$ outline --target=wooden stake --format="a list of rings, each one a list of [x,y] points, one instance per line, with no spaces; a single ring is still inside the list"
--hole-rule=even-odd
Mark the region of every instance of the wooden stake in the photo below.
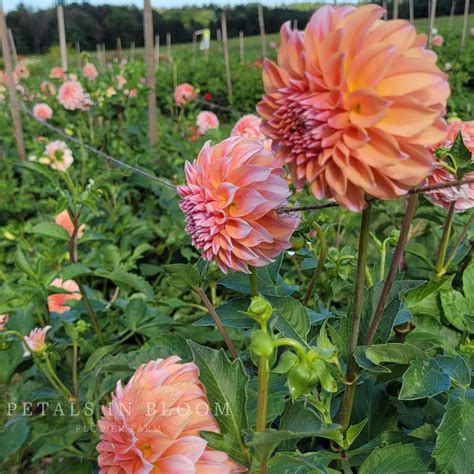
[[[2,45],[4,66],[8,83],[7,85],[14,132],[18,152],[21,160],[26,160],[26,155],[19,106],[16,94],[16,88],[13,79],[13,67],[11,54],[9,44],[6,20],[3,10],[3,6],[0,1],[0,40]]]
[[[232,85],[230,64],[229,57],[228,47],[227,28],[226,15],[224,9],[221,12],[221,22],[223,45],[224,60],[225,66],[226,76],[228,96],[229,103],[231,104],[233,99],[233,89]]]
[[[99,71],[103,72],[103,68],[102,55],[100,43],[96,45],[97,59],[99,70]]]
[[[264,22],[263,7],[259,3],[258,8],[258,17],[260,33],[261,46],[262,54],[262,58],[265,59],[267,58],[267,49],[266,45],[265,26]]]
[[[245,61],[245,57],[244,40],[244,33],[241,29],[239,32],[239,38],[240,58],[240,64],[243,65],[244,65]]]
[[[414,24],[414,0],[409,0],[409,13],[410,23],[413,24]]]
[[[8,32],[10,45],[12,54],[13,54],[13,59],[15,66],[18,64],[18,57],[15,42],[13,36],[12,31],[9,27]]]
[[[153,145],[157,142],[157,132],[156,109],[156,87],[155,78],[154,53],[153,15],[150,0],[144,0],[144,28],[145,50],[147,73],[147,85],[150,89],[148,96],[149,129],[149,136],[150,144]]]
[[[463,22],[463,26],[461,44],[461,51],[464,49],[466,40],[468,21],[470,2],[470,0],[465,0],[465,5]]]
[[[393,19],[398,19],[399,13],[399,4],[398,0],[393,0]]]
[[[104,70],[106,67],[106,50],[105,43],[103,43],[101,45],[101,49],[102,59]]]
[[[298,28],[298,20],[296,19],[294,19],[292,23],[292,28],[293,30],[297,30]]]
[[[388,19],[388,0],[383,0],[383,8],[385,11],[383,19],[386,20]]]
[[[435,21],[437,4],[437,0],[431,0],[430,24],[429,28],[428,45],[431,49],[432,45],[433,35],[433,31],[435,27]]]
[[[173,62],[172,53],[171,38],[171,34],[169,33],[166,34],[167,53],[167,59],[168,63],[172,63]]]
[[[160,37],[159,35],[155,35],[155,59],[156,67],[159,68],[160,58]]]
[[[120,60],[122,57],[122,42],[120,37],[116,38],[117,53]]]
[[[218,50],[221,51],[222,51],[222,34],[221,29],[217,28],[216,34],[217,36],[217,40]]]
[[[57,6],[57,14],[59,35],[60,51],[61,61],[61,65],[64,71],[68,71],[68,63],[67,52],[66,39],[64,17],[64,10],[62,5]]]
[[[135,52],[135,42],[131,42],[130,55],[130,60],[132,61],[134,60]]]
[[[454,19],[456,4],[456,0],[452,0],[450,14],[449,26],[449,30],[453,30],[452,29],[454,25]]]
[[[82,63],[80,47],[80,44],[77,40],[75,43],[75,50],[77,67],[80,69],[82,67]]]

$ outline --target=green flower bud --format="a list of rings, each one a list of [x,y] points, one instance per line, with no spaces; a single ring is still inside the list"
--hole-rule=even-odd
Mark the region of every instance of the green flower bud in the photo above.
[[[333,393],[337,391],[337,384],[335,380],[330,373],[325,363],[321,360],[317,360],[313,363],[313,367],[316,372],[317,373],[322,387],[325,391]]]
[[[392,231],[389,238],[389,242],[390,246],[395,247],[397,244],[399,239],[400,233],[400,231],[398,230],[392,230]]]
[[[296,250],[295,251],[299,250],[304,247],[305,243],[305,239],[303,237],[299,236],[300,237],[293,237],[290,241],[292,246],[292,250]]]
[[[299,359],[297,355],[291,351],[287,349],[282,355],[277,366],[273,370],[274,373],[280,374],[284,374],[288,373],[291,368],[297,363]]]
[[[78,333],[81,334],[85,332],[88,328],[89,326],[86,322],[82,320],[78,320],[75,326]]]
[[[299,365],[294,365],[291,369],[288,374],[287,382],[291,397],[294,399],[296,399],[301,395],[306,393],[310,382],[312,378],[311,371],[303,364]]]
[[[254,354],[258,356],[269,357],[272,355],[274,349],[272,340],[271,336],[262,330],[257,328],[252,334],[250,347]]]
[[[273,309],[270,303],[260,295],[258,296],[252,297],[251,303],[248,311],[257,321],[265,323],[272,315]]]
[[[10,346],[10,343],[9,343],[5,341],[0,343],[0,350],[8,350]]]

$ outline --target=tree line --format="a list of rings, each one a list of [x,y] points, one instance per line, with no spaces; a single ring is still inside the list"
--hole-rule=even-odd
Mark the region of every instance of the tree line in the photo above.
[[[64,5],[67,42],[73,45],[79,41],[82,50],[95,50],[97,44],[102,43],[109,49],[116,49],[116,39],[120,37],[124,48],[128,48],[133,42],[138,47],[143,46],[143,14],[141,9],[132,6],[92,5],[86,2],[80,3],[75,2]],[[42,53],[57,43],[58,34],[56,8],[33,10],[21,2],[15,10],[8,13],[7,22],[13,33],[17,49],[20,54]],[[171,34],[173,44],[193,41],[193,31],[203,28],[211,28],[212,38],[216,37],[217,30],[220,26],[220,17],[221,7],[212,4],[207,6],[154,11],[153,16],[154,28],[163,43],[167,33]],[[272,8],[264,7],[266,33],[278,32],[283,22],[290,20],[296,20],[299,28],[303,29],[317,5],[308,3],[307,8],[289,6]],[[236,37],[241,29],[246,36],[259,34],[257,15],[257,3],[226,8],[229,37]],[[428,1],[415,0],[415,18],[428,17]],[[437,15],[450,15],[452,0],[438,0]],[[399,14],[401,18],[409,18],[408,1],[400,1]],[[458,0],[456,4],[456,14],[462,14],[465,2]],[[392,5],[389,1],[387,10],[392,11]],[[382,0],[377,0],[373,3],[382,4]]]

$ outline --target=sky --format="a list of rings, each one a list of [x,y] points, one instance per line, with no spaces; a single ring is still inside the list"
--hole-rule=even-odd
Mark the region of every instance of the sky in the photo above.
[[[251,1],[241,0],[165,0],[152,0],[152,6],[156,8],[171,7],[178,7],[186,5],[202,5],[212,3],[214,4],[227,5],[251,3],[255,3],[255,0]],[[143,0],[89,0],[89,3],[94,4],[128,5],[132,5],[143,6]],[[57,3],[53,0],[23,0],[23,3],[36,9],[51,7]],[[4,10],[8,12],[16,7],[20,0],[3,0],[3,4]],[[279,5],[287,3],[295,3],[290,0],[260,0],[260,3],[267,5]]]

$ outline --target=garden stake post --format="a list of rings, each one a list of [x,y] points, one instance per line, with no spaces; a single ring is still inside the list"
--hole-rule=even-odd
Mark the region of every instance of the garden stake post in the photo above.
[[[413,26],[414,22],[414,0],[409,0],[409,14],[410,22]]]
[[[171,64],[173,61],[172,55],[171,40],[171,34],[169,33],[166,34],[167,53],[167,59],[169,64]]]
[[[293,30],[297,30],[298,26],[298,20],[296,19],[294,19],[292,23],[292,28]]]
[[[226,75],[227,86],[228,96],[229,103],[231,104],[233,100],[233,90],[232,85],[230,64],[229,57],[227,35],[227,28],[226,15],[224,10],[222,10],[221,15],[221,22],[223,45],[223,50],[225,67]]]
[[[66,39],[64,17],[64,10],[62,5],[57,6],[57,15],[59,35],[60,52],[61,60],[61,65],[64,71],[67,71],[68,67],[67,52]]]
[[[130,55],[130,60],[132,61],[134,60],[135,52],[135,42],[131,42]]]
[[[399,7],[398,0],[393,0],[393,19],[398,19],[399,13]]]
[[[222,33],[220,28],[217,28],[216,34],[217,38],[218,50],[221,51],[222,51]]]
[[[432,48],[433,32],[433,31],[435,27],[435,21],[437,4],[437,0],[431,0],[431,8],[430,17],[429,34],[428,45],[430,49]]]
[[[156,120],[156,87],[155,78],[154,53],[153,17],[150,0],[144,0],[144,24],[145,46],[147,77],[147,85],[150,89],[148,96],[149,131],[149,140],[151,145],[156,144],[157,138],[157,133],[156,129],[157,125]]]
[[[388,18],[388,0],[383,0],[384,17],[383,15],[384,20],[387,20]]]
[[[454,18],[456,5],[456,1],[454,0],[452,0],[450,13],[449,28],[450,32],[452,30],[454,23]]]
[[[105,43],[102,43],[101,46],[101,50],[103,65],[105,69],[106,66],[106,52]]]
[[[13,54],[13,59],[15,66],[18,64],[18,57],[15,42],[13,37],[12,30],[9,28],[8,30],[9,40],[11,48],[12,56]]]
[[[99,70],[101,73],[103,69],[102,62],[101,51],[100,46],[98,43],[96,46],[97,56],[97,61]]]
[[[240,57],[240,64],[244,66],[245,60],[244,41],[244,33],[241,29],[239,32],[239,39]]]
[[[263,7],[259,3],[258,8],[258,17],[260,34],[261,44],[262,54],[262,58],[265,59],[267,58],[267,50],[266,45],[265,26],[264,22]]]
[[[76,41],[75,44],[75,48],[77,67],[80,69],[82,66],[81,54],[80,45],[79,41]]]
[[[3,11],[3,5],[0,1],[0,38],[2,46],[5,73],[8,81],[8,92],[12,119],[17,149],[21,160],[26,160],[26,155],[19,106],[16,94],[16,88],[13,79],[13,68],[10,48],[9,47],[8,35],[5,15]]]
[[[463,50],[465,46],[467,30],[468,20],[469,14],[470,0],[465,0],[464,16],[463,21],[463,25],[461,43],[461,51]]]
[[[122,57],[122,45],[121,38],[117,36],[116,41],[117,53],[120,60]]]
[[[160,37],[159,35],[155,35],[155,60],[156,68],[159,69],[160,57]]]

